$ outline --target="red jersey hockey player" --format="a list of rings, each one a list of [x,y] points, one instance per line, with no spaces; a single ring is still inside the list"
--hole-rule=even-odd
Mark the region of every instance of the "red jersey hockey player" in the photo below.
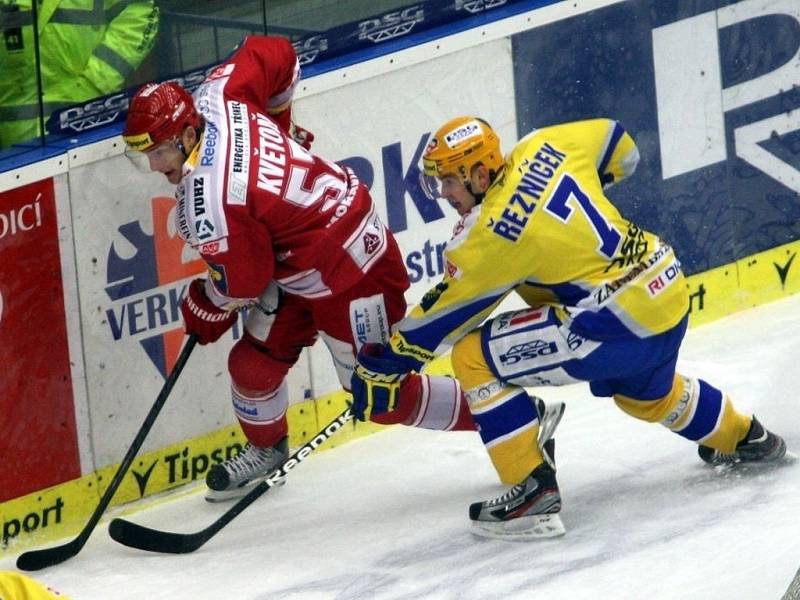
[[[287,371],[320,334],[331,352],[341,384],[348,389],[357,351],[363,343],[387,341],[391,326],[405,316],[404,292],[410,285],[396,241],[381,221],[367,189],[351,170],[308,152],[313,135],[291,124],[291,98],[300,73],[293,46],[282,38],[252,36],[191,95],[175,83],[147,84],[132,99],[123,136],[129,149],[146,155],[151,169],[162,173],[177,186],[177,228],[182,238],[199,252],[208,265],[209,277],[191,282],[181,308],[187,333],[197,334],[200,344],[214,342],[233,325],[239,308],[249,307],[243,338],[234,345],[228,360],[234,410],[249,443],[241,454],[214,467],[208,472],[209,501],[243,496],[254,481],[274,471],[287,456]],[[471,429],[475,426],[457,383],[451,378],[414,376],[403,383],[401,409],[388,413],[384,420],[435,429]]]

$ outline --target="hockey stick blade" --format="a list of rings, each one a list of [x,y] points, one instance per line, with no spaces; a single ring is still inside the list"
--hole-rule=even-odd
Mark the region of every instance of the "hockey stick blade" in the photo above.
[[[126,546],[152,552],[179,554],[190,553],[198,549],[206,543],[252,503],[280,481],[290,471],[353,418],[349,405],[348,408],[314,436],[311,440],[300,447],[287,459],[279,469],[261,482],[206,528],[194,533],[176,533],[152,529],[120,518],[113,519],[109,526],[109,534],[116,541]]]
[[[64,562],[79,553],[87,541],[116,492],[163,406],[197,342],[196,336],[190,336],[155,401],[99,503],[89,520],[77,537],[65,544],[53,547],[25,552],[19,556],[16,562],[17,568],[24,571],[35,571]]]
[[[25,552],[18,557],[16,564],[17,568],[24,571],[35,571],[61,563],[77,555],[85,544],[89,536],[82,531],[80,535],[69,542],[62,545],[44,549]],[[88,530],[90,534],[93,527]]]

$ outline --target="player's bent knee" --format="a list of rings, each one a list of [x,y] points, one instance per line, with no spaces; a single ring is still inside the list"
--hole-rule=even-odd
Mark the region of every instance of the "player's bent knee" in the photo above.
[[[228,358],[228,367],[232,382],[234,386],[245,393],[273,391],[281,385],[291,365],[273,358],[266,350],[259,347],[244,337],[233,346]]]
[[[454,345],[451,355],[451,360],[455,376],[461,383],[464,389],[469,389],[495,379],[494,375],[489,368],[483,356],[480,330],[475,330],[465,336]]]

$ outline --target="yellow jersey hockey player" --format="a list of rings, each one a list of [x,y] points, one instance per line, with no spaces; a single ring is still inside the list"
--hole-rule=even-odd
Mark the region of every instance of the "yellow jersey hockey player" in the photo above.
[[[784,440],[764,428],[756,418],[737,412],[727,395],[701,379],[676,373],[676,358],[687,327],[689,297],[679,261],[668,243],[623,217],[603,192],[632,174],[640,158],[634,141],[619,123],[606,118],[549,126],[529,133],[504,159],[496,133],[484,120],[468,116],[450,120],[434,134],[423,156],[424,174],[438,179],[443,197],[462,215],[445,250],[445,276],[396,328],[387,346],[367,345],[361,350],[352,384],[355,416],[360,419],[398,409],[396,391],[407,372],[420,370],[432,358],[451,347],[454,372],[461,383],[479,432],[501,480],[514,486],[502,496],[469,507],[475,533],[488,536],[547,537],[565,533],[558,514],[561,507],[550,438],[563,406],[552,419],[543,413],[544,405],[527,395],[524,386],[559,385],[588,380],[593,395],[612,398],[621,409],[636,418],[659,424],[699,445],[699,456],[709,464],[779,460],[786,452]],[[487,319],[493,310],[510,292],[516,292],[530,307]]]

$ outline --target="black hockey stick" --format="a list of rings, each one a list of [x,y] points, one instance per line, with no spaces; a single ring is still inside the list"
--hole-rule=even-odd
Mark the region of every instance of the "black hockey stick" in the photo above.
[[[784,595],[781,600],[796,600],[800,599],[800,568],[798,570]]]
[[[148,528],[120,518],[113,519],[109,526],[109,533],[114,540],[126,546],[153,552],[180,554],[193,552],[205,544],[251,504],[276,484],[292,469],[353,418],[349,407],[310,440],[295,451],[278,470],[261,482],[206,528],[194,533],[174,533]]]
[[[192,335],[188,339],[154,404],[150,410],[93,514],[78,536],[69,542],[59,546],[26,552],[19,556],[16,563],[17,568],[27,571],[33,571],[58,564],[78,554],[85,544],[105,511],[146,438],[197,342],[196,336]]]

